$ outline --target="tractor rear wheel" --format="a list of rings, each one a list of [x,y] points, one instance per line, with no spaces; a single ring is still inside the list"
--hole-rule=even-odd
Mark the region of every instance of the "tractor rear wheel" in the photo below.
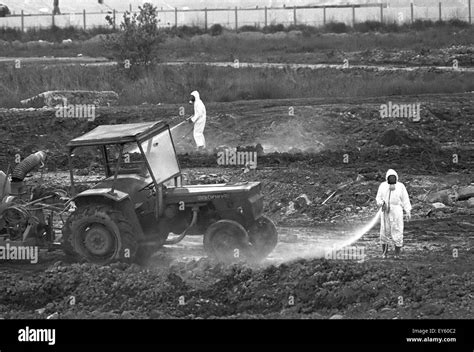
[[[70,216],[63,229],[63,249],[65,253],[69,255],[73,254],[76,259],[84,259],[89,262],[103,265],[116,261],[125,261],[129,262],[134,260],[136,255],[138,245],[136,239],[133,234],[133,228],[121,212],[107,205],[92,205],[84,208],[79,208]]]
[[[204,247],[208,255],[221,262],[228,263],[244,261],[248,258],[250,246],[247,232],[243,226],[236,221],[228,220],[221,220],[212,224],[207,230],[204,236]]]
[[[250,242],[252,246],[252,254],[255,260],[262,260],[268,256],[273,250],[276,246],[278,241],[278,235],[277,230],[275,225],[271,219],[265,216],[261,216],[249,229],[249,236]]]

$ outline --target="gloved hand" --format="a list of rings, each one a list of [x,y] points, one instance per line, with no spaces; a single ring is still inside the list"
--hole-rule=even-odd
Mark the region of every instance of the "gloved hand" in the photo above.
[[[406,219],[407,221],[411,220],[411,212],[409,211],[407,211],[405,217],[406,215]]]

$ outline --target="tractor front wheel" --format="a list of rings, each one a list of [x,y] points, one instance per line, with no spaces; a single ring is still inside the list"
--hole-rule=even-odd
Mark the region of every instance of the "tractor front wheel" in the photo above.
[[[212,224],[207,230],[204,236],[204,247],[208,255],[220,262],[229,263],[244,261],[248,259],[250,247],[248,234],[244,227],[236,221],[228,220],[221,220]]]
[[[273,250],[276,246],[278,241],[278,235],[277,230],[275,225],[271,219],[265,216],[261,216],[249,229],[249,236],[250,242],[252,246],[252,255],[256,261],[262,260],[268,256]]]

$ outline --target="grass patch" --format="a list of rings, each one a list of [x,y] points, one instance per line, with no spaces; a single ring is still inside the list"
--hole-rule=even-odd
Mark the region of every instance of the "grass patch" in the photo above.
[[[221,25],[213,25],[206,31],[198,26],[185,26],[163,30],[166,41],[161,46],[160,61],[186,60],[199,61],[228,61],[237,58],[242,61],[295,62],[306,62],[300,58],[291,54],[310,53],[322,54],[333,51],[360,51],[377,49],[394,50],[426,50],[444,48],[454,45],[472,45],[474,36],[474,27],[458,20],[444,22],[416,21],[412,24],[383,23],[372,21],[357,23],[354,28],[341,23],[329,23],[323,27],[316,27],[304,25],[290,26],[286,27],[280,24],[273,24],[266,27],[244,26],[237,31],[225,30]],[[85,31],[71,27],[63,29],[57,27],[48,29],[33,29],[21,34],[20,30],[0,28],[0,47],[2,56],[75,56],[79,54],[96,57],[101,56],[112,57],[111,53],[105,49],[99,36],[104,37],[113,33],[112,28],[100,27]],[[316,57],[307,58],[308,62],[332,62],[329,57]],[[28,42],[41,39],[55,43],[52,45],[37,46]],[[62,44],[63,39],[73,39],[72,43]]]
[[[144,103],[181,103],[186,102],[190,92],[195,89],[200,91],[204,100],[216,102],[261,99],[325,97],[362,97],[438,93],[454,93],[474,90],[474,74],[458,72],[388,72],[342,71],[330,69],[312,71],[308,69],[292,70],[266,69],[237,69],[221,67],[195,66],[164,66],[158,65],[143,71],[134,71],[133,75],[123,69],[116,67],[76,67],[59,66],[39,70],[35,67],[26,66],[20,70],[5,67],[0,70],[0,107],[20,107],[20,100],[28,98],[47,90],[74,89],[99,90],[115,90],[119,95],[121,105],[138,105]]]
[[[238,58],[242,61],[299,62],[303,57],[291,57],[287,54],[314,53],[323,57],[325,52],[340,51],[349,52],[379,49],[386,50],[428,50],[444,48],[454,45],[472,45],[474,36],[474,27],[460,31],[455,36],[449,27],[433,28],[419,31],[387,33],[383,34],[373,32],[338,35],[311,32],[312,27],[295,27],[302,31],[302,35],[262,33],[258,32],[248,32],[237,34],[228,32],[218,36],[205,36],[190,38],[181,38],[169,39],[161,48],[161,53],[164,59],[177,60],[228,61]],[[329,58],[323,58],[313,57],[311,63],[330,62]],[[375,28],[377,24],[368,24],[369,28]]]
[[[15,40],[23,42],[34,41],[40,40],[54,42],[61,42],[66,39],[71,39],[77,41],[81,41],[90,39],[100,34],[109,34],[117,32],[110,27],[100,26],[85,30],[83,29],[71,26],[62,28],[62,27],[53,26],[48,28],[30,28],[23,32],[19,29],[2,27],[0,30],[0,40],[9,41],[15,41]]]

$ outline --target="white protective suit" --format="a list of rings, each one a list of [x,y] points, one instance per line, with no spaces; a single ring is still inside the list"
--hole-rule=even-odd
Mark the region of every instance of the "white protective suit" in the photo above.
[[[193,136],[197,147],[206,147],[205,141],[204,134],[203,134],[206,122],[206,109],[204,104],[200,98],[198,91],[194,91],[190,94],[195,97],[194,106],[194,114],[191,118],[191,120],[194,124]]]
[[[380,239],[382,244],[389,244],[393,241],[396,247],[403,247],[403,231],[404,227],[403,216],[403,209],[407,214],[411,214],[411,205],[407,191],[403,183],[398,182],[398,174],[393,170],[391,169],[386,172],[386,181],[380,184],[376,198],[377,205],[381,207],[385,200],[386,207],[389,207],[389,212],[382,212],[381,215]],[[395,175],[397,182],[393,185],[389,185],[387,181],[390,175]],[[390,186],[394,188],[392,191]]]

